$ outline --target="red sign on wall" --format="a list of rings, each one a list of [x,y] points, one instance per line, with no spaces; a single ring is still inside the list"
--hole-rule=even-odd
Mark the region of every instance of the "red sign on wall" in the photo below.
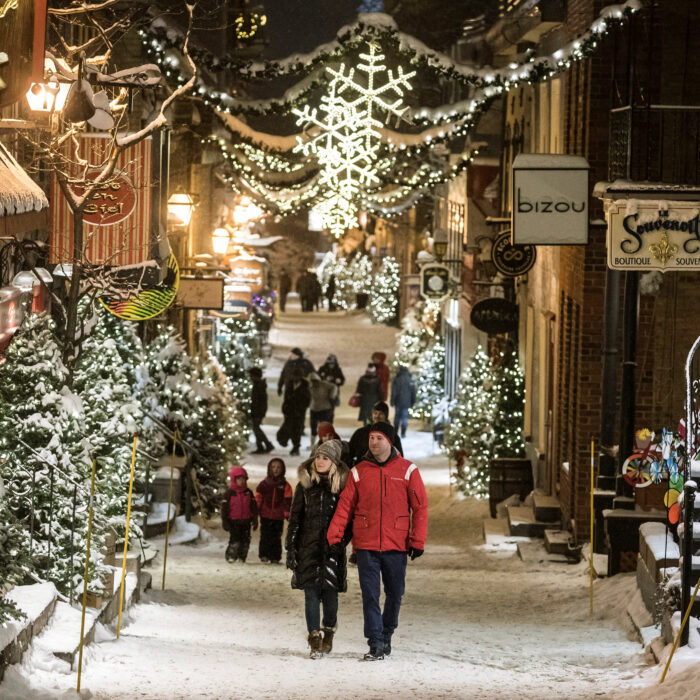
[[[144,262],[151,258],[152,169],[152,139],[148,138],[126,149],[118,158],[115,177],[94,193],[87,205],[83,219],[85,248],[83,256],[87,262],[97,265],[129,265]],[[54,174],[51,183],[51,218],[50,263],[71,263],[73,258],[73,214]],[[110,154],[111,143],[108,135],[94,134],[81,135],[80,154],[92,167],[95,177]],[[76,168],[75,177],[81,177],[82,173]]]
[[[137,197],[136,192],[129,178],[123,173],[116,173],[110,179],[109,183],[100,185],[90,198],[90,202],[86,205],[83,216],[84,223],[99,226],[104,226],[116,224],[130,216],[136,205]],[[101,171],[97,170],[93,173],[87,177],[96,177]],[[82,188],[76,188],[78,195],[82,194]]]

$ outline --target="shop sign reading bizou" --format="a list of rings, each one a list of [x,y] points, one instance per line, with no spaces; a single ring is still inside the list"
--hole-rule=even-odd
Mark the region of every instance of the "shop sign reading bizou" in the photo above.
[[[662,272],[673,270],[700,270],[700,202],[626,199],[606,202],[606,211],[608,222],[608,238],[607,242],[608,266],[613,269],[624,270],[658,270]]]

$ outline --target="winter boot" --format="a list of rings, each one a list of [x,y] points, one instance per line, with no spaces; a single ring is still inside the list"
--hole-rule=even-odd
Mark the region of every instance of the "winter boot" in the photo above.
[[[363,660],[366,661],[375,661],[384,659],[384,650],[377,647],[370,647],[369,652],[364,655]]]
[[[334,633],[338,627],[327,628],[329,627],[323,627],[323,639],[321,647],[322,654],[329,654],[332,650],[333,643]]]
[[[385,635],[384,640],[384,646],[383,650],[385,656],[390,656],[391,652],[391,636],[387,637]]]
[[[315,630],[310,632],[308,636],[308,641],[310,649],[310,658],[315,659],[322,657],[322,638],[320,630]]]

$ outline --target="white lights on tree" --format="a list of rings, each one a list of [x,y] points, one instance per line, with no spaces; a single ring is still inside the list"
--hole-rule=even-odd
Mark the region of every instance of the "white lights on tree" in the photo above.
[[[303,110],[292,110],[305,133],[294,150],[306,156],[314,156],[321,166],[319,186],[329,194],[316,206],[323,219],[324,225],[337,237],[349,228],[357,226],[360,202],[367,193],[380,187],[378,154],[382,144],[380,130],[385,120],[392,116],[400,119],[406,109],[402,99],[405,91],[411,89],[410,79],[416,71],[406,72],[399,66],[396,73],[384,65],[385,57],[376,44],[369,42],[367,52],[359,54],[361,60],[356,68],[348,68],[343,64],[337,69],[327,67],[326,71],[332,77],[319,109],[305,106]],[[361,79],[356,73],[365,74]]]

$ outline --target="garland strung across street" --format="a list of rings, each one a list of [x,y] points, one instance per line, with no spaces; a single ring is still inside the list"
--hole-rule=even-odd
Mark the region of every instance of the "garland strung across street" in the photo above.
[[[379,13],[361,14],[357,22],[340,30],[335,41],[321,46],[311,53],[263,63],[215,59],[204,49],[190,51],[209,71],[236,70],[236,80],[268,80],[294,74],[302,78],[279,98],[263,100],[243,99],[211,88],[200,77],[194,95],[216,112],[232,135],[232,143],[214,136],[203,141],[217,143],[224,161],[224,179],[236,191],[250,195],[267,211],[288,215],[313,207],[322,217],[323,225],[337,236],[356,225],[360,208],[387,216],[399,214],[435,186],[455,176],[469,164],[475,154],[464,154],[455,165],[434,148],[468,134],[495,97],[518,85],[546,80],[594,53],[602,37],[623,22],[641,6],[639,0],[629,0],[625,3],[606,7],[583,35],[548,56],[530,57],[497,70],[456,64],[447,56],[398,31],[393,18]],[[159,19],[141,34],[148,52],[168,76],[181,85],[191,77],[181,67],[177,51],[183,37]],[[446,78],[469,89],[469,98],[435,108],[411,107],[403,102],[419,69],[436,79]],[[291,136],[278,136],[254,130],[235,115],[293,115],[301,132]]]

